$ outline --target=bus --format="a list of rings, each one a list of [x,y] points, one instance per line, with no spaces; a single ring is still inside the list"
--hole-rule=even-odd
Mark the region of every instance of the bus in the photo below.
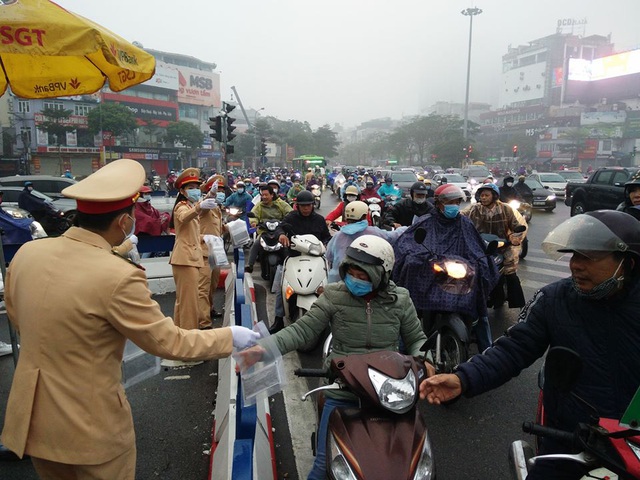
[[[308,168],[320,168],[323,173],[325,171],[326,163],[325,158],[321,156],[313,155],[303,155],[293,159],[292,162],[292,168],[296,171],[302,172],[306,172]]]

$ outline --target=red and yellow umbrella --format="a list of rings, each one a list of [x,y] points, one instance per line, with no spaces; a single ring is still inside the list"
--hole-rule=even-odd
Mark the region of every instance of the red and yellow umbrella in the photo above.
[[[92,21],[71,12],[48,0],[0,0],[0,96],[9,86],[14,94],[23,98],[44,98],[88,94],[100,90],[108,78],[110,90],[120,91],[150,79],[155,74],[155,60],[153,56]]]

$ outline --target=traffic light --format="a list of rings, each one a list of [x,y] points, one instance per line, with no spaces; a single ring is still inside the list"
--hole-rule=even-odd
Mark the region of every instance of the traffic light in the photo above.
[[[513,152],[513,157],[518,157],[518,146],[516,145],[514,145],[512,150]]]
[[[226,129],[226,140],[229,142],[233,140],[236,136],[236,135],[232,133],[236,128],[232,124],[237,120],[229,115],[237,106],[223,102],[223,110],[225,115]]]
[[[223,137],[222,126],[222,118],[219,114],[218,116],[209,118],[210,122],[211,122],[210,127],[213,132],[209,135],[219,142],[222,142]]]
[[[469,158],[469,155],[467,147],[463,147],[463,149],[462,149],[464,153],[465,158]]]
[[[226,153],[229,154],[233,154],[235,150],[233,145],[227,145],[226,149]]]
[[[267,151],[266,138],[261,138],[260,152],[260,156],[262,157],[266,157],[267,155]]]
[[[471,153],[472,155],[473,149],[472,145],[469,145],[467,149],[467,152],[470,157]]]

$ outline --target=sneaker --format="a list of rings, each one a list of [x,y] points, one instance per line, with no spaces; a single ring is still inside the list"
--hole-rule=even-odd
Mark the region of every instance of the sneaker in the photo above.
[[[4,342],[0,341],[0,356],[9,355],[7,354],[12,354],[12,348],[11,344],[8,344]]]
[[[249,265],[245,266],[245,272],[248,273],[253,273],[253,265]]]

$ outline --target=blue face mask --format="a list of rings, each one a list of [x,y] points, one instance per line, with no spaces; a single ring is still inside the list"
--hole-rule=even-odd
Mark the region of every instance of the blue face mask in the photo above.
[[[444,205],[444,209],[443,213],[446,218],[452,219],[456,217],[459,213],[460,207],[459,205]]]
[[[197,202],[201,197],[202,193],[200,189],[195,188],[197,189],[190,189],[186,190],[186,195],[189,200],[193,202]]]
[[[359,232],[363,231],[368,225],[368,220],[361,220],[363,221],[356,222],[343,226],[340,231],[348,235],[352,235]]]
[[[224,192],[218,192],[216,195],[216,201],[219,203],[224,203],[226,198],[226,196]]]
[[[344,280],[346,286],[349,291],[355,296],[359,297],[364,296],[372,292],[373,286],[371,282],[362,280],[354,277],[347,273]]]
[[[243,194],[245,190],[244,188],[238,188],[237,191],[238,194]]]

